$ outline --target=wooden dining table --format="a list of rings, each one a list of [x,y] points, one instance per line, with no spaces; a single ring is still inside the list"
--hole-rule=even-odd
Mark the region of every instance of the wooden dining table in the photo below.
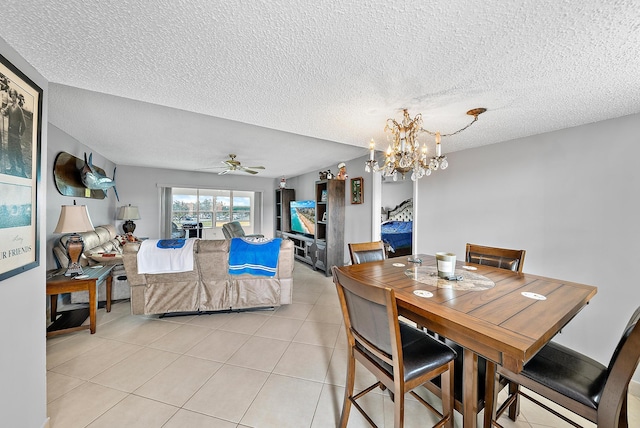
[[[394,289],[400,315],[463,346],[463,427],[476,427],[478,408],[478,382],[486,382],[484,426],[488,424],[494,410],[493,393],[496,365],[501,365],[516,373],[584,307],[597,292],[597,287],[557,279],[457,261],[455,275],[464,276],[463,281],[450,281],[437,277],[435,256],[420,255],[421,264],[409,263],[406,258],[392,258],[387,260],[340,267],[341,271],[355,278],[369,283]],[[487,361],[486,379],[478,379],[478,357],[484,357]]]

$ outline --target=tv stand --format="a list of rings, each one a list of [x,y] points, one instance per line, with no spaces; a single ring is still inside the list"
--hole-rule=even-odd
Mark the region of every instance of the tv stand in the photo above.
[[[315,269],[318,267],[325,267],[322,262],[323,258],[318,256],[318,246],[316,245],[314,237],[295,233],[282,232],[282,237],[293,241],[294,245],[294,257],[303,262],[310,264]],[[319,266],[320,263],[323,266]]]

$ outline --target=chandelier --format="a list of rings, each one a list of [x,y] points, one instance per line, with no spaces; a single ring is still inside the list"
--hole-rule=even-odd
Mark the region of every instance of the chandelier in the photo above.
[[[467,125],[457,131],[447,134],[427,130],[422,127],[423,122],[421,114],[417,114],[413,119],[409,116],[407,109],[403,109],[403,120],[399,123],[393,119],[388,119],[384,129],[390,144],[385,153],[385,163],[381,168],[375,159],[375,143],[372,138],[369,146],[370,156],[365,165],[365,172],[380,171],[384,177],[392,177],[395,182],[400,174],[404,180],[404,176],[411,170],[411,179],[415,181],[425,176],[429,176],[432,172],[440,169],[444,170],[449,166],[446,156],[442,155],[441,144],[441,138],[455,135],[463,131],[477,121],[479,115],[485,112],[486,108],[477,108],[467,111],[468,115],[473,116],[473,120]],[[417,136],[422,132],[434,136],[436,144],[436,151],[435,156],[429,157],[427,153],[427,147],[425,142],[421,148]]]

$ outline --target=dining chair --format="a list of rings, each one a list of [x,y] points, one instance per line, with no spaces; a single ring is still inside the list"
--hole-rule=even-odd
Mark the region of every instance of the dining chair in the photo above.
[[[491,266],[518,272],[522,272],[525,250],[514,250],[466,243],[465,262]],[[454,406],[457,411],[464,413],[462,375],[464,369],[463,358],[464,347],[438,334],[439,338],[456,351],[457,355],[455,362],[454,377],[455,381],[454,390]],[[476,405],[478,414],[484,409],[493,409],[495,401],[494,393],[490,393],[487,398],[487,385],[486,381],[487,363],[485,358],[479,356],[476,370],[479,381],[477,393],[478,401]],[[498,383],[494,385],[496,393],[508,385],[510,394],[516,394],[518,390],[518,384],[514,382],[509,382],[504,378],[500,378]],[[437,395],[441,395],[438,378],[426,387]],[[491,426],[491,415],[488,411],[484,414],[484,427]],[[515,407],[509,412],[516,412]],[[513,414],[514,419],[517,414]]]
[[[521,372],[516,374],[498,365],[497,374],[516,383],[596,424],[600,427],[628,427],[627,410],[627,402],[628,386],[640,360],[640,306],[634,313],[626,327],[607,367],[580,353],[551,341],[544,347],[526,364]],[[506,409],[518,405],[518,397],[523,396],[576,427],[580,425],[519,389],[517,394],[510,394],[493,416],[493,425],[501,427],[497,420]]]
[[[386,259],[385,247],[383,241],[376,241],[374,242],[352,243],[348,244],[349,251],[352,264],[358,264],[373,261],[378,261]]]
[[[386,287],[381,287],[357,280],[334,266],[332,270],[344,319],[349,348],[345,394],[339,427],[343,428],[347,425],[352,404],[372,426],[376,427],[375,423],[359,404],[357,400],[378,387],[390,390],[394,403],[394,427],[399,428],[404,425],[404,397],[407,392],[441,418],[433,427],[453,427],[453,362],[456,354],[451,348],[420,330],[398,320],[398,310],[393,289]],[[443,385],[442,392],[442,413],[438,412],[434,407],[412,390],[441,375]],[[377,382],[355,395],[354,390],[356,367],[356,360],[376,377]]]
[[[473,263],[482,265],[486,265],[509,270],[516,272],[522,272],[524,261],[526,251],[484,246],[480,245],[467,243],[466,246],[465,261],[468,263]]]

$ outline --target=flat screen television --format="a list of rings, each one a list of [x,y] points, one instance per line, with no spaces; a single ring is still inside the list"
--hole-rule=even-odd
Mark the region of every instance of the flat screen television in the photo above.
[[[291,217],[291,227],[292,231],[307,235],[315,235],[316,204],[314,200],[303,200],[299,201],[291,201],[290,205]]]

